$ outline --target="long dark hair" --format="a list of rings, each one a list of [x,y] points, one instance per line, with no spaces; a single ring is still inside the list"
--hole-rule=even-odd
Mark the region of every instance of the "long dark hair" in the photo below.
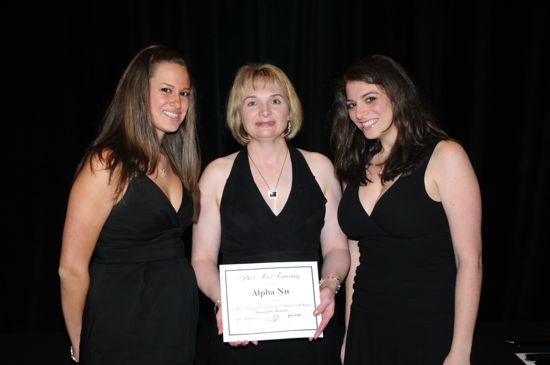
[[[182,125],[175,133],[166,134],[160,143],[154,127],[150,110],[150,93],[149,80],[154,74],[157,65],[164,62],[179,64],[189,70],[189,63],[184,55],[175,50],[159,45],[152,45],[141,50],[130,62],[119,81],[113,98],[105,114],[101,131],[86,153],[77,170],[79,172],[87,161],[91,164],[94,158],[98,158],[110,172],[110,179],[115,185],[115,198],[118,198],[130,181],[137,176],[154,172],[161,153],[165,153],[172,167],[192,197],[194,205],[194,216],[196,220],[200,209],[198,181],[200,173],[200,160],[196,128],[195,91],[192,84],[189,99],[189,107]]]
[[[385,91],[391,102],[393,111],[393,122],[397,129],[397,139],[384,166],[382,177],[383,182],[392,180],[397,176],[410,174],[431,152],[434,146],[438,141],[449,138],[445,132],[438,127],[430,114],[422,104],[415,85],[401,66],[388,56],[380,55],[372,55],[361,60],[348,68],[341,79],[337,81],[333,114],[333,123],[331,135],[331,146],[334,153],[336,173],[342,182],[366,185],[369,181],[366,174],[366,168],[374,155],[380,151],[382,147],[379,140],[368,140],[360,130],[350,120],[346,104],[347,99],[345,89],[346,84],[351,81],[360,81],[376,85]]]

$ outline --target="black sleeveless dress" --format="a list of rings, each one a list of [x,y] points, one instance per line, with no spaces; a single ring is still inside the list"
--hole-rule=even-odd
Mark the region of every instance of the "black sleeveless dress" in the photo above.
[[[359,241],[360,261],[355,273],[354,288],[346,348],[345,364],[377,365],[396,364],[441,365],[449,351],[452,339],[454,308],[454,289],[456,270],[448,222],[441,203],[433,201],[425,191],[424,178],[428,159],[409,176],[402,176],[380,197],[369,217],[358,198],[358,185],[349,185],[343,195],[338,214],[340,225],[349,238]]]
[[[193,211],[192,200],[188,194],[184,194],[181,206],[177,212],[161,189],[148,176],[141,176],[131,181],[122,199],[113,208],[100,234],[90,265],[90,286],[84,310],[80,360],[83,365],[94,364],[102,365],[121,364],[143,365],[162,364],[192,364],[194,357],[198,311],[198,291],[194,273],[186,257],[182,235],[186,227],[191,224]]]
[[[245,148],[238,153],[225,186],[220,207],[222,232],[221,231],[220,264],[227,264],[300,261],[318,261],[321,268],[320,234],[324,221],[326,199],[302,154],[295,147],[288,145],[292,164],[292,182],[291,191],[286,204],[278,216],[274,214],[264,200],[253,179]],[[341,338],[337,333],[338,319],[335,315],[323,333],[324,338],[310,342],[306,339],[296,339],[259,341],[258,346],[251,345],[235,348],[223,343],[223,336],[218,336],[214,320],[210,333],[209,346],[210,364],[239,364],[262,365],[278,364],[285,365],[307,365],[340,364],[339,353]]]

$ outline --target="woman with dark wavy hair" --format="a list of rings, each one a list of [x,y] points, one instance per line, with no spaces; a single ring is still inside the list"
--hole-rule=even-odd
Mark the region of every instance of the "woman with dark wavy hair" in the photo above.
[[[481,198],[476,176],[465,150],[438,127],[421,102],[415,86],[401,66],[387,56],[375,55],[363,59],[349,68],[337,85],[335,112],[331,141],[335,157],[335,170],[345,189],[338,211],[339,223],[349,239],[351,266],[346,282],[346,336],[341,356],[346,364],[469,364],[472,341],[479,301],[482,274],[481,253]]]
[[[193,364],[198,308],[198,291],[194,273],[185,253],[182,233],[199,214],[199,195],[198,180],[200,168],[195,121],[194,91],[185,57],[174,50],[155,45],[143,49],[136,55],[124,71],[104,119],[102,130],[80,163],[71,191],[65,221],[59,270],[64,318],[71,343],[72,360],[86,364]]]

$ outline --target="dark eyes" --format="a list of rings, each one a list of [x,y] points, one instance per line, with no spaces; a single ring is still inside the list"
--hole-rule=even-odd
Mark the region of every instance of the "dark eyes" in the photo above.
[[[377,99],[377,97],[375,96],[368,96],[363,99],[366,104],[367,104],[371,103]],[[346,105],[347,110],[353,109],[357,104],[358,103],[352,102],[347,102]]]
[[[170,94],[172,93],[172,89],[168,87],[164,87],[159,90],[164,93]],[[180,94],[180,96],[187,97],[190,95],[190,91],[181,91]]]

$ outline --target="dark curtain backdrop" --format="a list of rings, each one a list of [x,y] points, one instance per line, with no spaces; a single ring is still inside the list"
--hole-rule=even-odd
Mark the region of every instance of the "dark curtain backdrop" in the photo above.
[[[549,261],[550,257],[545,212],[548,208],[550,120],[549,71],[549,14],[542,2],[516,2],[509,6],[484,2],[334,0],[330,1],[135,1],[73,1],[60,4],[28,5],[14,13],[16,25],[3,25],[3,59],[14,63],[3,70],[8,78],[3,90],[15,98],[5,114],[4,129],[5,153],[4,179],[8,186],[4,216],[6,239],[3,243],[2,303],[8,308],[2,312],[0,331],[63,331],[57,270],[64,215],[73,172],[87,145],[92,141],[124,67],[141,47],[157,42],[188,51],[199,96],[200,137],[203,163],[238,149],[224,125],[224,109],[228,90],[237,67],[249,62],[272,62],[287,72],[304,104],[305,126],[293,143],[302,148],[331,155],[328,142],[334,81],[346,67],[363,56],[375,53],[388,54],[404,65],[418,85],[424,99],[449,134],[463,143],[478,174],[483,196],[483,239],[484,277],[479,321],[549,321]]]

